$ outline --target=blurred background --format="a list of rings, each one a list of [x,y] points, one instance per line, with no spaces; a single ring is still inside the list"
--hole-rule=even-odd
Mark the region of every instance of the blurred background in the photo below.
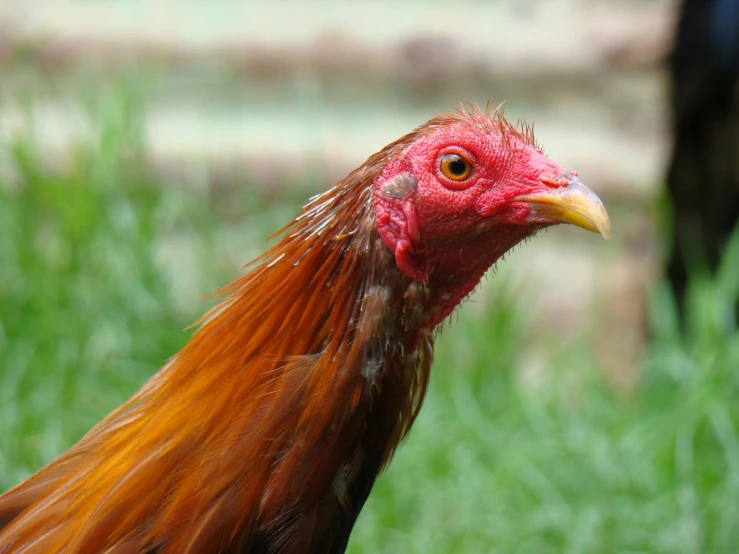
[[[725,188],[710,196],[726,227],[736,222],[738,160],[736,72],[739,65],[739,1],[693,0],[682,57],[671,56],[682,2],[671,0],[512,0],[315,2],[4,0],[0,4],[0,490],[5,490],[60,453],[133,392],[188,340],[191,323],[215,301],[202,297],[233,279],[309,196],[328,187],[385,145],[436,114],[469,102],[505,101],[506,116],[532,122],[548,156],[573,169],[601,197],[611,214],[614,236],[610,244],[580,230],[556,228],[510,254],[455,317],[455,323],[440,337],[428,400],[413,431],[370,497],[350,543],[350,552],[685,553],[737,551],[739,532],[733,512],[739,493],[739,348],[735,308],[739,294],[739,241],[720,234],[714,256],[688,255],[675,303],[664,269],[673,249],[673,230],[690,219],[685,237],[707,236],[696,207],[713,182]]]

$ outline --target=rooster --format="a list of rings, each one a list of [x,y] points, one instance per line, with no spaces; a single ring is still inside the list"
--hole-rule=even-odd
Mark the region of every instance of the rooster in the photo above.
[[[378,152],[331,189],[314,197],[282,231],[276,244],[253,262],[252,269],[222,290],[225,300],[204,316],[194,337],[126,403],[114,411],[66,452],[0,498],[0,553],[15,553],[329,553],[344,552],[353,526],[375,481],[414,422],[427,391],[436,328],[478,284],[486,271],[512,247],[549,225],[568,223],[609,236],[610,222],[601,201],[569,171],[543,155],[530,128],[510,125],[499,110],[473,108],[436,117]]]

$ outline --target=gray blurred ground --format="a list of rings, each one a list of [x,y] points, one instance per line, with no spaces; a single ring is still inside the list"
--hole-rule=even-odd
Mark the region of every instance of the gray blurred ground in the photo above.
[[[547,154],[572,169],[603,198],[613,217],[614,241],[610,245],[580,231],[561,228],[536,239],[500,271],[520,279],[542,326],[573,337],[595,326],[604,362],[621,385],[629,386],[642,341],[644,288],[656,275],[658,259],[648,205],[660,186],[669,141],[665,135],[664,78],[660,64],[668,47],[675,3],[671,1],[538,0],[460,1],[271,2],[130,0],[87,1],[3,0],[0,4],[0,137],[31,128],[53,161],[62,159],[68,146],[86,138],[86,128],[72,94],[82,73],[89,83],[102,82],[119,69],[136,72],[152,65],[163,68],[145,106],[147,147],[152,165],[164,174],[187,175],[207,167],[218,186],[237,186],[245,181],[264,187],[290,186],[307,173],[321,176],[328,186],[375,151],[438,112],[456,109],[462,100],[483,104],[492,96],[506,101],[506,115],[532,122]],[[30,68],[42,70],[53,84],[40,91],[28,117],[13,82],[23,79]],[[533,352],[531,365],[544,364]]]

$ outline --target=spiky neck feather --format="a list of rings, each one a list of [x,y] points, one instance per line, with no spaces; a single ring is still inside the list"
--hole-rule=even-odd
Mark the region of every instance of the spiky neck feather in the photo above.
[[[42,550],[101,551],[142,544],[161,553],[211,551],[282,551],[288,542],[300,552],[333,552],[350,529],[376,477],[416,417],[427,387],[433,339],[415,340],[431,291],[400,273],[375,228],[371,186],[385,158],[403,148],[402,139],[374,157],[331,190],[314,198],[283,232],[283,238],[257,261],[257,266],[223,290],[227,300],[207,314],[190,342],[128,402],[107,417],[75,446],[2,499],[12,524],[0,531],[0,545],[20,548],[35,539]],[[32,505],[23,511],[29,487],[37,495]]]
[[[233,494],[235,483],[254,483],[255,490],[231,499],[227,504],[240,506],[241,527],[248,527],[247,514],[255,514],[258,528],[268,542],[290,540],[310,551],[327,551],[336,527],[336,513],[349,526],[354,521],[375,479],[418,414],[428,383],[433,343],[431,335],[418,336],[427,319],[432,292],[426,284],[416,282],[401,273],[375,228],[371,186],[381,165],[372,160],[329,191],[314,198],[285,230],[280,242],[263,257],[258,266],[224,290],[229,298],[209,315],[193,339],[173,361],[167,377],[146,404],[171,404],[174,398],[181,399],[179,418],[170,405],[160,411],[174,422],[188,416],[204,429],[197,440],[224,444],[217,466],[203,472],[203,459],[198,468],[204,480],[218,474],[224,486],[217,494]],[[188,543],[199,545],[214,533],[212,529]],[[307,529],[315,519],[328,526],[326,530]],[[213,497],[202,500],[200,510],[212,510]],[[213,448],[201,448],[212,456]],[[233,413],[236,405],[243,417]]]

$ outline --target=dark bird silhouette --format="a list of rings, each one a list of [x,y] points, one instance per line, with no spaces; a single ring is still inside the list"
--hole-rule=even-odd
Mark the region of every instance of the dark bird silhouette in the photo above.
[[[673,50],[669,59],[673,149],[667,177],[667,187],[673,205],[674,229],[667,270],[679,307],[683,307],[689,268],[698,266],[713,271],[717,267],[723,249],[739,217],[739,0],[686,0],[682,5]]]

